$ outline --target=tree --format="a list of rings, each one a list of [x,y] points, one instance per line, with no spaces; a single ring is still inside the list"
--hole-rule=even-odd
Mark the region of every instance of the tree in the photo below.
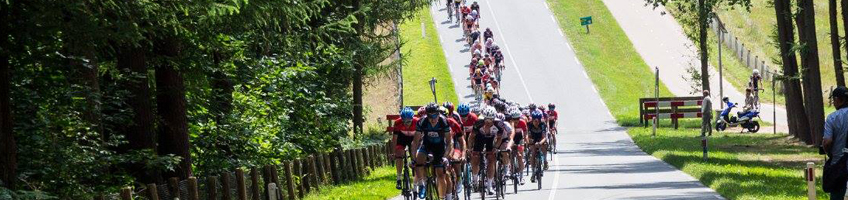
[[[803,102],[804,101],[798,74],[798,69],[797,58],[794,49],[794,27],[792,21],[792,6],[789,0],[775,0],[774,5],[776,16],[778,39],[777,45],[779,46],[780,52],[781,63],[783,70],[783,84],[786,91],[785,95],[790,133],[791,133],[803,141],[810,143],[810,130],[809,123]]]
[[[823,94],[821,86],[820,68],[818,55],[817,40],[815,28],[815,18],[814,5],[812,0],[797,0],[798,13],[796,16],[796,22],[798,30],[800,53],[802,68],[803,84],[804,102],[807,115],[809,121],[811,141],[804,141],[808,144],[820,145],[824,128]]]
[[[10,75],[11,71],[10,66],[10,59],[8,47],[11,47],[9,40],[9,30],[12,30],[8,25],[10,16],[8,4],[0,2],[0,49],[0,77],[0,182],[0,186],[9,187],[7,188],[16,189],[17,171],[17,146],[14,134],[12,131],[12,121],[10,98],[10,84],[11,80]]]
[[[834,69],[837,86],[845,86],[845,82],[844,73],[842,68],[841,49],[841,45],[840,41],[839,32],[837,13],[837,4],[836,0],[829,0],[829,14],[830,32],[830,36],[833,55]]]
[[[682,25],[687,36],[698,48],[698,52],[700,57],[701,73],[701,90],[710,90],[709,78],[708,31],[708,26],[711,21],[711,17],[714,13],[713,10],[719,5],[727,5],[729,6],[740,5],[747,9],[751,6],[751,0],[700,0],[696,1],[684,0],[644,0],[655,7],[663,4],[667,7],[671,7],[675,16]]]

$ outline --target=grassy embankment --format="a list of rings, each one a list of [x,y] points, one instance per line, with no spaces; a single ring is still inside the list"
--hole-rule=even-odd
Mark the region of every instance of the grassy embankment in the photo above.
[[[654,81],[651,69],[644,62],[601,0],[570,1],[566,0],[547,0],[581,61],[613,114],[621,125],[628,127],[628,132],[642,150],[676,167],[698,179],[704,184],[730,199],[798,199],[806,197],[806,193],[802,170],[807,161],[821,163],[821,157],[817,156],[815,150],[799,144],[787,135],[716,133],[710,138],[711,158],[707,161],[702,161],[698,125],[697,120],[686,120],[679,131],[666,127],[660,128],[656,136],[652,137],[650,128],[638,127],[638,106],[635,99],[652,95],[651,87]],[[592,15],[594,21],[592,34],[586,34],[584,29],[579,24],[578,17]],[[670,94],[663,88],[660,95],[666,96]]]

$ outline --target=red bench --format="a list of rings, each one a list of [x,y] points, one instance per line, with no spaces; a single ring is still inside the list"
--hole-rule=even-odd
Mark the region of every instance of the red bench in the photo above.
[[[702,118],[701,108],[703,97],[691,96],[693,97],[662,97],[658,99],[656,98],[639,98],[640,108],[640,122],[647,126],[649,121],[657,117],[661,119],[671,119],[675,129],[678,129],[678,119],[683,118]],[[657,116],[657,112],[660,114]]]

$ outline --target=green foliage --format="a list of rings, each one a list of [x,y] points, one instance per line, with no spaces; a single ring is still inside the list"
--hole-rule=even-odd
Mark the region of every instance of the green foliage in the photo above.
[[[127,165],[138,164],[157,172],[172,170],[182,158],[171,155],[158,155],[156,149],[129,150],[123,130],[135,122],[134,114],[142,111],[132,110],[128,100],[135,95],[125,85],[148,85],[150,94],[157,94],[155,71],[165,64],[175,66],[184,78],[188,129],[193,170],[199,176],[231,170],[235,167],[277,163],[281,160],[340,147],[349,137],[352,104],[350,90],[355,65],[363,65],[365,76],[383,73],[392,65],[377,65],[394,51],[395,37],[382,29],[389,24],[403,22],[428,1],[378,0],[342,1],[318,0],[303,1],[285,0],[107,1],[90,0],[58,3],[44,0],[26,1],[0,1],[0,14],[11,17],[3,22],[10,32],[1,37],[13,45],[1,47],[0,52],[10,55],[11,75],[11,96],[15,138],[18,144],[18,181],[24,183],[19,192],[0,189],[0,200],[4,196],[28,197],[36,195],[49,195],[72,199],[89,199],[99,192],[115,192],[120,187],[136,184],[140,172]],[[129,73],[117,67],[121,49],[142,48],[147,73]],[[96,69],[94,77],[85,77],[85,69]],[[156,116],[156,99],[151,99],[153,112]],[[153,128],[161,127],[160,120],[154,120]],[[386,140],[375,134],[370,140]]]

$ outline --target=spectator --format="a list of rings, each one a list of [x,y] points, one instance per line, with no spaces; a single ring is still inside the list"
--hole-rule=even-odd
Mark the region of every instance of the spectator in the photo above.
[[[743,112],[747,112],[754,109],[756,103],[754,92],[751,88],[748,88],[747,87],[745,96],[746,94],[745,104],[743,108]]]
[[[755,108],[759,109],[760,104],[759,103],[759,97],[760,87],[762,84],[762,78],[758,69],[754,69],[751,78],[750,82],[750,86],[753,91],[753,98],[754,102],[755,103],[751,104],[755,106]]]
[[[844,154],[843,150],[846,146],[846,137],[848,137],[848,113],[848,109],[844,109],[848,106],[848,88],[841,86],[833,90],[830,97],[831,102],[838,110],[828,115],[824,125],[823,142],[823,148],[828,155],[829,159],[825,165],[829,166],[846,162],[843,158]],[[846,191],[846,180],[840,180],[828,183],[832,185],[823,185],[823,187],[834,188],[830,191],[831,199],[843,199]],[[845,172],[845,169],[836,169],[832,171],[840,171]],[[825,173],[830,173],[832,172],[825,171]]]
[[[704,90],[703,93],[704,97],[702,103],[702,125],[701,136],[703,136],[707,134],[711,136],[712,130],[711,124],[712,118],[712,105],[710,97],[710,93],[709,90]]]

